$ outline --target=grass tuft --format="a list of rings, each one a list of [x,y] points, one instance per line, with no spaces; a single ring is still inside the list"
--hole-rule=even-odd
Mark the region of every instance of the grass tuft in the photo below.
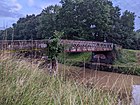
[[[36,69],[38,68],[33,68],[29,66],[28,66],[21,61],[19,61],[12,59],[8,58],[6,59],[1,59],[0,66],[0,88],[1,86],[0,93],[0,105],[114,105],[118,103],[118,94],[114,94],[113,92],[106,92],[100,89],[92,88],[88,88],[81,85],[76,82],[71,80],[67,80],[62,77],[58,76],[56,77],[50,76],[43,71]]]

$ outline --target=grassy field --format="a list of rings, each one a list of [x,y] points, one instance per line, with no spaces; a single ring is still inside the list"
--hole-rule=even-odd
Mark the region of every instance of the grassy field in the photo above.
[[[9,58],[1,58],[0,63],[0,105],[116,105],[118,102],[118,94],[114,94],[114,93],[110,91],[106,92],[100,89],[90,88],[85,87],[72,80],[68,80],[64,79],[64,76],[56,76],[58,77],[49,76],[45,71],[39,70],[36,68],[32,67],[26,63]]]
[[[140,66],[139,64],[140,62],[138,62],[138,59],[136,55],[138,54],[136,53],[140,53],[140,51],[136,50],[123,49],[121,52],[121,54],[119,58],[115,61],[115,65],[120,65],[120,66],[122,65],[125,66],[123,65],[128,66]]]

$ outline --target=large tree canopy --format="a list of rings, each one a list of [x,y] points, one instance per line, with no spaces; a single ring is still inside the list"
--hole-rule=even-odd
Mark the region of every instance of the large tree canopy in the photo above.
[[[50,38],[54,33],[56,31],[64,32],[64,34],[63,38],[66,39],[86,40],[101,41],[105,41],[114,43],[119,44],[126,48],[129,48],[138,49],[138,38],[135,36],[138,36],[138,32],[134,32],[134,26],[135,14],[127,10],[121,15],[120,8],[116,6],[115,8],[110,0],[61,0],[61,6],[55,5],[53,5],[49,6],[42,11],[39,15],[27,15],[26,17],[18,19],[17,23],[13,24],[13,27],[11,28],[6,29],[6,31],[0,31],[0,39],[5,39],[3,37],[7,31],[7,38],[10,39],[24,39],[28,40],[35,39],[39,39]],[[12,33],[14,33],[14,37],[12,37]]]

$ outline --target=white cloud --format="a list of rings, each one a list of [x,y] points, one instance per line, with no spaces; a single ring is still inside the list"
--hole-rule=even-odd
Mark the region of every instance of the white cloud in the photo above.
[[[34,4],[34,0],[28,0],[28,4],[29,6],[33,6]]]
[[[0,0],[0,17],[11,17],[12,18],[21,17],[22,15],[19,11],[21,10],[22,6],[23,5],[21,5],[16,1],[18,0]]]
[[[9,0],[11,1],[11,5],[13,8],[12,7],[12,12],[18,11],[22,9],[22,5],[21,5],[16,1],[18,0]]]

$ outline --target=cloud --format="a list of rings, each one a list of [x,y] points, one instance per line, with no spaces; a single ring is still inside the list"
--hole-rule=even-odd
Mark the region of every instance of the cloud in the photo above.
[[[18,0],[0,0],[0,17],[6,17],[17,18],[22,16],[21,12],[20,14],[19,11],[22,7],[17,1]]]
[[[29,6],[33,6],[34,4],[34,0],[28,0],[28,4]]]
[[[10,0],[14,8],[13,7],[13,11],[18,11],[22,9],[22,6],[16,1],[18,0]]]

